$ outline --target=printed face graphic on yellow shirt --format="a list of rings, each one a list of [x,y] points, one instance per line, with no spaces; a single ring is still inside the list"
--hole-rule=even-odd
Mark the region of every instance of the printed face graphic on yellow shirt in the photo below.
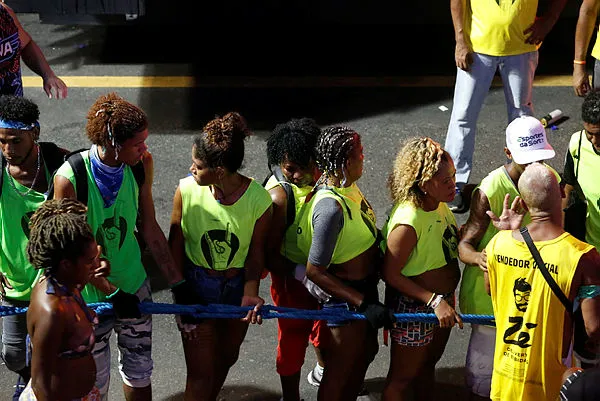
[[[530,295],[531,291],[531,285],[525,281],[525,278],[520,278],[515,281],[513,289],[513,293],[517,310],[524,312],[527,310]]]

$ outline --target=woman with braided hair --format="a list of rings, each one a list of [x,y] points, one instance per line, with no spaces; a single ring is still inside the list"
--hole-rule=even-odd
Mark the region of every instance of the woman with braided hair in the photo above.
[[[198,320],[191,316],[181,316],[178,321],[181,332],[187,370],[185,401],[216,400],[229,371],[238,358],[240,347],[245,337],[249,323],[262,323],[258,310],[264,301],[258,294],[260,278],[265,265],[266,239],[270,224],[272,204],[270,195],[260,184],[238,172],[244,158],[244,141],[250,132],[243,117],[237,113],[231,112],[224,116],[215,118],[205,126],[202,133],[194,138],[192,153],[191,176],[181,179],[175,193],[169,238],[172,253],[178,265],[183,269],[186,279],[193,284],[193,292],[203,303],[253,307],[243,319],[208,319]]]
[[[359,134],[347,127],[337,126],[325,129],[319,137],[316,149],[316,160],[322,175],[304,208],[299,212],[298,245],[308,256],[306,274],[309,279],[328,295],[322,299],[323,308],[358,311],[366,314],[367,320],[327,321],[331,336],[325,355],[325,367],[318,394],[318,400],[344,401],[357,399],[368,367],[377,352],[377,329],[383,326],[392,326],[394,319],[392,312],[378,301],[379,262],[380,258],[377,241],[378,235],[374,212],[356,184],[363,171],[363,150]]]
[[[439,320],[439,327],[431,323],[413,322],[399,323],[391,332],[392,341],[390,365],[382,400],[403,400],[406,388],[413,383],[418,399],[428,400],[431,394],[435,367],[444,350],[452,327],[457,323],[462,329],[462,321],[454,309],[454,292],[459,281],[457,225],[454,216],[447,205],[455,196],[455,167],[450,156],[438,143],[427,137],[409,139],[399,152],[388,180],[388,186],[395,205],[382,230],[383,236],[382,246],[385,250],[383,269],[383,278],[386,283],[386,304],[397,313],[435,313]]]
[[[95,342],[94,327],[97,322],[96,314],[88,308],[80,292],[91,277],[108,274],[109,266],[99,258],[101,250],[96,242],[85,217],[86,207],[75,199],[48,200],[39,207],[32,217],[30,238],[27,248],[27,255],[34,268],[45,270],[33,290],[27,316],[27,323],[31,356],[31,380],[20,396],[19,401],[49,400],[56,401],[68,401],[77,400],[92,401],[100,400],[98,389],[94,387],[96,368],[91,352]]]
[[[109,93],[98,98],[88,111],[86,133],[92,144],[91,149],[76,153],[57,171],[55,178],[55,198],[73,198],[86,201],[88,222],[96,239],[103,248],[103,254],[111,263],[112,271],[109,277],[95,278],[81,291],[86,302],[101,302],[108,299],[113,305],[114,315],[102,315],[96,330],[97,343],[93,353],[97,367],[96,385],[104,398],[108,394],[110,374],[110,338],[112,331],[116,331],[120,357],[119,369],[124,383],[125,401],[152,400],[151,377],[153,367],[152,352],[152,315],[140,313],[139,303],[152,300],[150,284],[142,262],[140,247],[135,232],[136,228],[171,286],[176,302],[180,304],[192,304],[197,303],[190,295],[191,291],[171,256],[166,238],[156,219],[152,194],[153,160],[145,142],[149,134],[147,116],[141,109],[114,93]]]

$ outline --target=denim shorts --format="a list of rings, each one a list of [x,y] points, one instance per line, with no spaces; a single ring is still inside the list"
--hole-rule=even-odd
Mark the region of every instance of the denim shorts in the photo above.
[[[185,270],[185,278],[193,284],[198,295],[208,304],[225,304],[229,305],[240,306],[244,294],[245,276],[243,271],[230,278],[223,276],[213,276],[208,272],[206,268],[195,266],[191,266],[188,264]]]

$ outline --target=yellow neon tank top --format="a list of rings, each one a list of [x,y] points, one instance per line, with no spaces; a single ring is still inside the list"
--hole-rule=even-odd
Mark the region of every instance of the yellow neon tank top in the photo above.
[[[552,291],[542,275],[537,269],[532,256],[526,244],[513,238],[511,231],[500,231],[489,243],[486,250],[492,301],[497,330],[492,380],[491,399],[506,401],[533,401],[558,399],[562,375],[565,368],[562,363],[564,316],[565,308]],[[578,240],[569,234],[565,233],[552,240],[534,242],[550,273],[564,293],[568,295],[571,290],[571,283],[580,257],[594,247]]]
[[[469,0],[466,5],[465,32],[466,36],[470,38],[474,52],[494,56],[504,56],[517,55],[537,50],[537,46],[525,43],[526,36],[522,32],[532,25],[536,16],[538,4],[538,0]],[[471,11],[469,13],[469,2]]]
[[[268,192],[256,181],[252,180],[243,195],[232,205],[222,205],[215,199],[208,186],[199,186],[191,175],[180,180],[179,186],[182,199],[182,212],[181,225],[185,241],[185,251],[187,256],[195,265],[216,270],[225,270],[229,268],[243,268],[246,260],[256,222],[271,205],[271,198]]]
[[[294,194],[295,206],[296,211],[294,221],[286,230],[285,236],[280,251],[282,256],[297,264],[306,264],[308,257],[298,246],[297,241],[297,232],[300,214],[300,210],[304,204],[306,197],[314,187],[310,186],[299,187],[291,183],[287,183],[292,189]],[[269,191],[279,185],[281,185],[275,176],[271,176],[264,187]]]
[[[419,275],[427,271],[438,269],[448,264],[457,258],[458,232],[454,215],[449,209],[446,203],[440,202],[437,209],[429,212],[417,207],[407,202],[395,205],[388,219],[382,229],[383,240],[380,246],[385,253],[387,237],[398,225],[409,225],[415,229],[417,236],[417,243],[410,255],[401,273],[405,276],[410,277]]]
[[[597,229],[600,225],[600,187],[598,183],[597,173],[600,168],[600,155],[596,154],[592,144],[587,138],[584,132],[577,132],[572,135],[569,145],[569,152],[573,158],[575,171],[577,171],[577,180],[584,194],[587,201],[586,236],[586,242],[595,246],[600,252],[600,230]],[[577,155],[580,135],[581,135],[581,154]]]
[[[354,182],[351,186],[344,188],[325,187],[320,189],[300,211],[298,232],[298,245],[301,251],[308,255],[310,251],[313,230],[312,219],[314,207],[320,200],[327,197],[335,199],[340,205],[344,214],[343,226],[338,236],[330,264],[340,264],[348,261],[358,256],[367,250],[375,243],[378,236],[375,215],[371,206]]]

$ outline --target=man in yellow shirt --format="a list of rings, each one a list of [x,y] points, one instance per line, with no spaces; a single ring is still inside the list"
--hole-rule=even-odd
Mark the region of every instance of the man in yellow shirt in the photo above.
[[[462,196],[462,189],[468,181],[471,171],[474,151],[477,119],[496,72],[499,71],[504,87],[509,123],[517,117],[523,115],[533,115],[532,94],[532,85],[538,62],[538,49],[545,37],[555,24],[567,0],[550,0],[543,16],[536,18],[538,7],[538,0],[450,0],[456,42],[455,55],[457,73],[451,118],[449,124],[444,148],[451,156],[457,169],[456,178],[457,195],[449,208],[456,213],[463,213],[468,210],[466,197]]]
[[[568,357],[573,331],[573,325],[570,313],[554,293],[539,269],[520,231],[515,229],[501,231],[493,237],[486,248],[487,260],[486,285],[491,295],[497,330],[492,381],[491,400],[522,401],[556,400],[559,396],[563,375],[569,365]],[[517,201],[511,211],[528,209],[531,219],[527,229],[533,240],[550,275],[571,303],[580,302],[585,327],[591,343],[597,343],[600,337],[600,256],[593,246],[579,240],[562,230],[561,196],[560,188],[555,174],[541,163],[534,163],[526,168],[519,181],[518,188],[523,200],[523,209]],[[518,228],[521,220],[517,218],[513,223],[501,228]],[[505,208],[503,217],[510,213]],[[498,219],[492,220],[511,221],[503,218]]]

